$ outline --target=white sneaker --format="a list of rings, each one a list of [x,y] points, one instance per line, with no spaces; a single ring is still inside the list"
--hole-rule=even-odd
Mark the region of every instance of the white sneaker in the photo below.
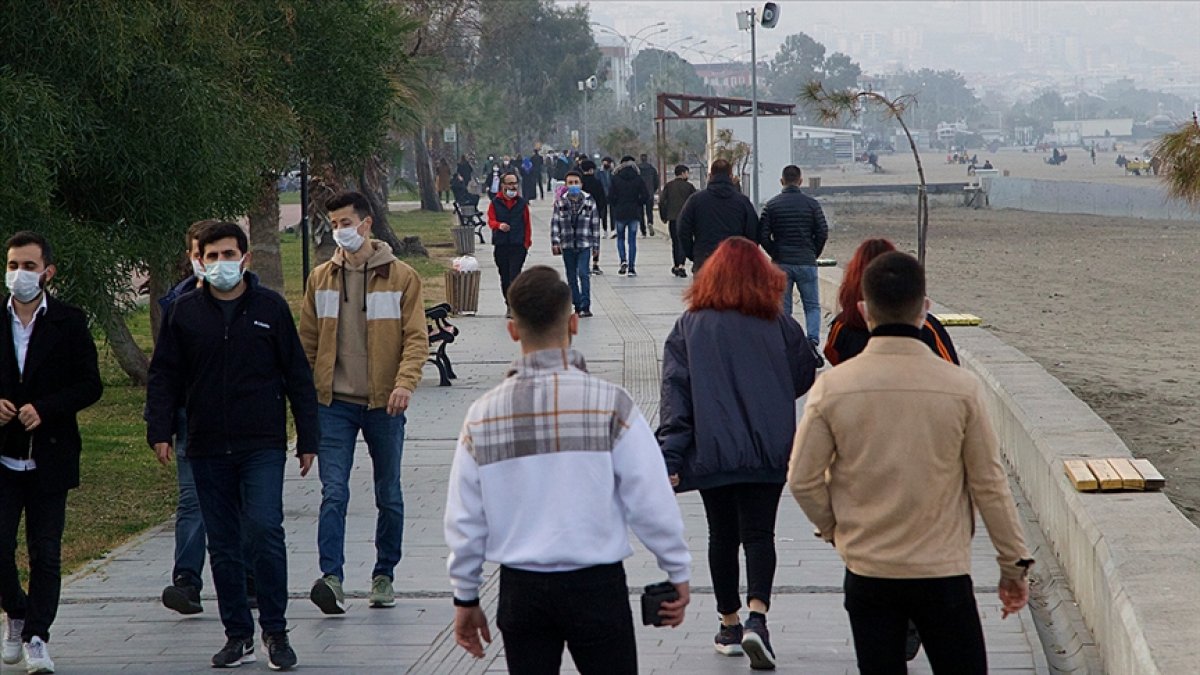
[[[55,673],[54,664],[49,655],[47,645],[42,641],[40,637],[34,636],[30,641],[23,646],[27,673],[32,674],[42,674]]]
[[[5,623],[6,627],[0,659],[5,664],[11,665],[19,663],[21,659],[22,649],[22,639],[21,634],[24,627],[24,620],[8,618]]]

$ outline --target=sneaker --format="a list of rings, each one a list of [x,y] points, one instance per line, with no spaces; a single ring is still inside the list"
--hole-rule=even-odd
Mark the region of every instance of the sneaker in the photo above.
[[[765,615],[757,612],[751,612],[745,626],[744,636],[741,643],[743,649],[750,660],[751,670],[774,670],[776,666],[774,653],[770,643]]]
[[[30,674],[55,673],[55,666],[49,655],[47,645],[40,637],[35,636],[28,642],[23,645],[24,658],[26,663],[26,671]]]
[[[286,630],[270,633],[263,632],[263,646],[268,656],[268,666],[272,671],[289,670],[297,665],[297,657],[289,642]]]
[[[740,656],[744,654],[742,646],[743,634],[743,627],[741,623],[731,626],[721,624],[719,631],[716,635],[714,641],[714,648],[719,653],[728,656]]]
[[[617,237],[617,233],[614,229],[611,234],[609,236],[610,239],[614,239]]]
[[[921,645],[921,639],[919,634],[915,625],[910,621],[907,628],[906,645],[906,661],[913,661],[919,652]]]
[[[624,275],[628,272],[628,267],[627,263],[623,262],[620,265],[618,273],[620,275]]]
[[[391,579],[384,575],[376,575],[372,581],[371,592],[369,598],[369,606],[373,608],[389,608],[395,606],[395,595]]]
[[[637,273],[635,269],[631,266],[628,269],[627,275],[631,277],[636,276],[637,276]]]
[[[314,583],[310,592],[310,599],[325,615],[340,615],[346,612],[346,603],[341,581],[334,575],[325,575]]]
[[[592,274],[595,275],[603,275],[603,272],[597,263],[592,268]]]
[[[164,588],[161,597],[161,602],[165,607],[183,615],[194,615],[202,612],[203,608],[200,601],[200,591],[196,587],[177,582]]]
[[[645,225],[640,226],[640,232],[643,238],[647,235],[647,230]]]
[[[5,634],[3,639],[2,654],[2,663],[12,665],[20,662],[22,655],[22,632],[24,628],[25,621],[22,619],[7,618],[5,622]]]
[[[213,656],[211,661],[214,668],[230,668],[237,667],[243,664],[254,663],[256,659],[253,637],[245,638],[228,638],[223,648]]]
[[[589,318],[593,316],[593,313],[589,310],[582,310],[579,314],[580,318]]]
[[[656,236],[656,232],[652,224],[648,228],[649,236],[653,237]]]

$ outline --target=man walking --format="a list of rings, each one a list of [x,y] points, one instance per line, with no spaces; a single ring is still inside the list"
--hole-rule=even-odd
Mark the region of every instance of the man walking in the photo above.
[[[657,168],[649,162],[647,154],[641,153],[638,167],[639,171],[646,185],[649,199],[645,207],[645,220],[641,231],[643,236],[647,236],[647,228],[649,236],[655,236],[653,207],[655,195],[657,195],[660,185],[659,174]]]
[[[614,160],[607,156],[602,159],[601,168],[595,173],[603,189],[605,197],[605,204],[600,210],[600,214],[602,226],[602,232],[606,232],[612,230],[611,220],[609,214],[608,199],[611,194],[612,186],[613,168]],[[598,273],[596,269],[592,272]]]
[[[734,184],[732,177],[732,165],[726,159],[718,159],[711,164],[706,190],[698,192],[687,200],[679,214],[677,229],[685,257],[694,261],[693,272],[698,272],[705,261],[724,239],[734,236],[741,236],[757,242],[759,225],[755,209],[748,198],[742,194]]]
[[[371,577],[369,607],[394,607],[394,571],[401,558],[404,521],[401,468],[407,410],[428,353],[428,335],[425,321],[420,277],[410,266],[396,259],[387,244],[370,238],[372,219],[369,201],[359,192],[342,192],[326,202],[338,247],[330,260],[314,269],[308,280],[298,333],[315,381],[320,438],[318,470],[322,488],[317,537],[321,577],[311,586],[310,599],[326,614],[344,614],[347,607],[343,590],[346,516],[357,436],[362,433],[372,464],[377,519],[374,539],[376,558]]]
[[[628,155],[623,157],[613,178],[613,183],[609,201],[613,222],[617,237],[617,246],[620,262],[619,275],[636,276],[637,233],[642,221],[647,203],[652,200],[633,157]]]
[[[535,147],[529,160],[531,165],[530,175],[536,184],[537,196],[541,198],[545,196],[545,190],[541,180],[544,169],[544,159],[540,153],[539,149]]]
[[[444,523],[446,541],[451,551],[448,563],[456,607],[455,632],[457,643],[476,657],[483,657],[483,642],[491,639],[479,596],[484,561],[500,563],[498,626],[503,635],[508,670],[516,675],[558,672],[565,642],[580,672],[631,675],[637,672],[636,644],[622,560],[632,555],[627,528],[652,552],[678,594],[679,599],[661,604],[658,613],[664,625],[679,626],[689,600],[690,555],[683,537],[683,524],[653,432],[625,389],[588,374],[582,356],[569,348],[579,320],[571,311],[571,291],[551,268],[536,265],[514,281],[510,294],[514,318],[507,324],[510,337],[521,344],[522,357],[514,363],[506,380],[470,406],[453,459]]]
[[[764,206],[760,220],[760,243],[787,277],[783,300],[784,313],[790,317],[793,312],[793,285],[799,291],[805,315],[805,333],[815,349],[819,343],[821,311],[818,293],[819,286],[816,262],[823,250],[828,232],[825,216],[817,200],[801,192],[802,171],[798,166],[788,165],[782,171],[781,184],[784,189]]]
[[[507,172],[501,176],[501,191],[492,201],[488,209],[488,224],[492,232],[492,241],[495,263],[499,272],[501,289],[507,306],[507,293],[512,282],[522,269],[532,240],[532,226],[528,202],[519,193],[519,180],[515,172]]]
[[[684,268],[685,260],[681,239],[678,234],[677,220],[684,205],[690,196],[696,192],[696,188],[690,183],[688,166],[680,164],[674,168],[675,178],[664,186],[659,202],[660,215],[663,221],[667,222],[669,235],[671,240],[673,265],[671,273],[680,278],[686,278],[687,274]]]
[[[845,596],[860,673],[904,673],[907,622],[914,621],[935,673],[978,674],[987,673],[985,646],[970,574],[975,510],[981,514],[998,556],[1003,617],[1020,610],[1029,598],[1026,576],[1030,560],[979,380],[969,372],[937,357],[919,338],[928,307],[923,269],[911,255],[890,251],[873,260],[863,275],[861,310],[872,333],[864,353],[821,376],[810,391],[795,440],[788,478],[793,495],[822,538],[834,545],[846,563]]]
[[[82,446],[76,414],[96,402],[103,393],[96,351],[84,312],[49,295],[45,288],[57,272],[49,242],[37,232],[21,231],[8,239],[6,285],[10,293],[0,347],[0,604],[7,618],[2,646],[2,662],[11,665],[25,659],[27,673],[53,673],[55,667],[49,653],[50,629],[57,615],[61,585],[61,543],[64,530],[68,491],[80,485],[80,457]],[[28,592],[21,586],[16,561],[17,535],[23,513],[29,561]]]
[[[595,161],[587,160],[582,163],[582,190],[594,200],[597,217],[597,237],[601,236],[603,223],[607,215],[608,205],[608,191],[598,177]],[[603,271],[599,267],[600,249],[598,245],[592,248],[592,263],[591,274],[602,275]]]
[[[272,670],[293,668],[298,660],[288,640],[285,612],[288,598],[287,567],[282,501],[288,422],[283,398],[289,400],[297,433],[296,448],[302,476],[307,475],[317,452],[316,395],[310,370],[286,301],[277,293],[260,285],[255,274],[245,271],[251,260],[246,233],[235,223],[218,222],[201,232],[199,244],[206,271],[203,289],[180,297],[170,308],[151,361],[147,394],[147,439],[162,463],[170,462],[176,407],[183,401],[187,418],[188,455],[205,524],[219,609],[227,640],[225,645],[212,659],[213,667],[232,667],[255,661],[253,617],[247,604],[242,550],[243,528],[248,528],[264,647]]]
[[[566,176],[567,191],[563,197],[555,201],[551,221],[551,242],[554,255],[562,255],[575,313],[581,318],[593,317],[590,307],[590,274],[588,266],[589,258],[598,262],[600,241],[599,218],[594,198],[584,190],[582,181],[585,177],[572,170]]]

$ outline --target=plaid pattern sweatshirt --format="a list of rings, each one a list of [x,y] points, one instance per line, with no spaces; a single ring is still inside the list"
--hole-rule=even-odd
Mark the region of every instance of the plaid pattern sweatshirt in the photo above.
[[[600,221],[594,198],[585,193],[577,201],[565,195],[555,200],[551,221],[551,244],[566,249],[580,249],[589,248],[599,251]]]
[[[456,598],[470,601],[478,596],[484,560],[527,571],[558,572],[617,562],[632,555],[627,529],[631,529],[675,584],[689,580],[691,559],[684,537],[680,511],[668,479],[665,464],[649,425],[625,389],[588,374],[581,355],[573,351],[554,349],[531,353],[516,361],[506,380],[474,403],[467,413],[454,456],[444,520],[445,538],[451,552],[447,564]]]

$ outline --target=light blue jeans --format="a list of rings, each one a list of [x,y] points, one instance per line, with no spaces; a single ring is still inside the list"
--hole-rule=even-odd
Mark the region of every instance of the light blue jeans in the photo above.
[[[627,263],[630,268],[635,267],[637,248],[637,236],[640,225],[640,220],[635,219],[631,220],[615,220],[614,224],[617,234],[616,240],[618,253],[621,263]]]
[[[814,345],[819,344],[820,334],[821,310],[818,292],[819,287],[818,276],[818,267],[812,266],[777,263],[779,267],[787,276],[783,300],[783,309],[786,315],[792,316],[793,310],[793,284],[799,291],[805,315],[805,334]]]

